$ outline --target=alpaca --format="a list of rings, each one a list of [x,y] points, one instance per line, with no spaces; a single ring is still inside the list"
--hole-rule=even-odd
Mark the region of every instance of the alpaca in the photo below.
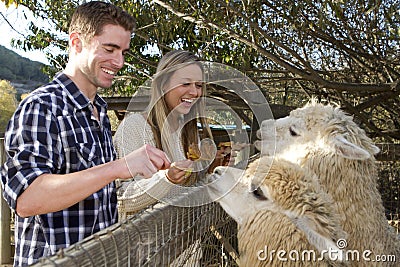
[[[268,157],[262,157],[251,163],[245,171],[229,167],[217,167],[210,179],[214,181],[208,187],[210,197],[220,203],[222,207],[238,224],[239,266],[345,266],[343,260],[343,252],[336,243],[346,237],[337,220],[338,216],[334,211],[332,199],[320,187],[317,178],[310,172],[297,165],[284,160],[274,160]]]
[[[399,266],[394,261],[400,262],[400,247],[398,238],[392,229],[388,226],[380,194],[377,188],[377,169],[374,156],[380,151],[367,136],[365,132],[354,122],[353,118],[337,107],[320,104],[312,101],[305,106],[291,112],[289,116],[273,121],[269,120],[262,122],[261,127],[257,134],[261,140],[255,143],[262,155],[274,155],[300,165],[313,171],[318,177],[321,185],[333,198],[337,211],[340,215],[340,223],[348,235],[347,244],[347,250],[355,250],[359,253],[360,259],[354,259],[354,266]],[[381,256],[391,255],[387,262],[373,262]],[[364,251],[368,255],[366,259],[361,258]],[[275,129],[275,133],[271,135],[271,129]]]

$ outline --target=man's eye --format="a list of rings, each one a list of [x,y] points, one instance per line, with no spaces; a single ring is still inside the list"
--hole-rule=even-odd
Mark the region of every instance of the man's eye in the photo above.
[[[109,48],[104,48],[105,51],[109,53],[113,53],[114,50]]]

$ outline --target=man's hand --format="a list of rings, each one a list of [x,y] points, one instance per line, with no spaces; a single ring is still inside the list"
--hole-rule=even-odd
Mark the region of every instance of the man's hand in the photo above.
[[[122,178],[123,179],[134,177],[137,175],[143,176],[145,179],[150,177],[159,170],[168,169],[170,166],[170,161],[164,152],[150,145],[147,144],[125,156],[124,158],[128,170]]]

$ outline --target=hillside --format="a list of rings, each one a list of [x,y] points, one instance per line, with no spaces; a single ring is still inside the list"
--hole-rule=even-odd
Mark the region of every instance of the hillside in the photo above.
[[[33,90],[37,86],[47,82],[49,78],[41,70],[43,64],[39,62],[33,61],[23,57],[12,51],[0,45],[0,80],[7,80],[11,82],[13,86],[17,89],[18,93],[22,93]]]

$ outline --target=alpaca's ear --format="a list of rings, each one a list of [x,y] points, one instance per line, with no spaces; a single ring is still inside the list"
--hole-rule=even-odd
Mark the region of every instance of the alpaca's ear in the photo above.
[[[375,155],[379,153],[380,152],[380,148],[376,147],[378,146],[372,145],[373,154]]]
[[[320,225],[317,221],[312,218],[308,218],[307,216],[300,216],[302,217],[291,218],[293,223],[304,233],[309,243],[316,247],[319,252],[325,252],[330,251],[335,252],[338,260],[343,262],[343,252],[337,245],[329,234],[325,233],[321,233],[316,229],[324,229],[324,227]],[[327,254],[323,255],[327,257]]]
[[[352,143],[347,140],[341,135],[337,135],[334,139],[334,146],[336,153],[344,157],[345,158],[357,160],[363,160],[367,159],[371,157],[370,153],[364,149]]]

